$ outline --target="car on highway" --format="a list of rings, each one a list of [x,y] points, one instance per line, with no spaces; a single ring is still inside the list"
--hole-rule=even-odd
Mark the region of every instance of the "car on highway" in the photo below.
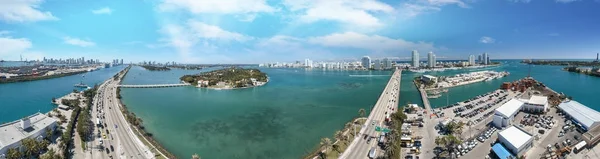
[[[106,149],[106,153],[109,154],[110,154],[110,151],[107,147]]]
[[[112,151],[114,151],[114,149],[113,145],[110,145],[111,152]]]
[[[374,159],[376,156],[377,151],[376,153],[377,149],[376,151],[377,148],[376,147],[372,147],[369,152],[368,155],[369,158]]]
[[[370,136],[367,140],[367,144],[371,144],[370,143],[372,139]]]

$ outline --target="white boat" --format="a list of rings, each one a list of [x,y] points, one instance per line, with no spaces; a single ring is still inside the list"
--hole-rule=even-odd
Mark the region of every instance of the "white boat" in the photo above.
[[[89,87],[85,84],[81,82],[80,83],[73,86],[83,88],[87,88]]]

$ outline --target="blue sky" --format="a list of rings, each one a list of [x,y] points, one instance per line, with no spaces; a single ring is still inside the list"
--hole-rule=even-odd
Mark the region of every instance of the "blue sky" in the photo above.
[[[335,60],[356,59],[366,55],[376,58],[392,57],[409,58],[411,50],[418,50],[424,56],[426,52],[433,51],[440,57],[456,59],[466,59],[468,55],[488,52],[492,58],[582,58],[591,59],[600,48],[600,0],[379,0],[285,0],[281,1],[267,0],[129,0],[102,1],[84,0],[0,0],[0,60],[18,60],[21,54],[27,59],[82,57],[98,59],[105,61],[116,58],[136,62],[148,60],[161,62],[172,61],[187,63],[252,63],[301,61],[306,58],[317,60]]]

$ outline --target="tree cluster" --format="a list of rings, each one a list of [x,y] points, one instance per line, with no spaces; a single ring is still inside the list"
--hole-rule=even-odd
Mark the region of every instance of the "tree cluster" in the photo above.
[[[208,86],[212,86],[217,84],[219,82],[224,82],[235,87],[244,87],[248,85],[252,85],[254,83],[249,79],[253,78],[261,82],[267,82],[267,77],[266,73],[264,73],[257,69],[250,69],[240,68],[232,67],[234,68],[229,68],[217,70],[212,71],[194,75],[185,75],[179,78],[183,81],[195,85],[196,85],[199,80],[204,80],[209,82]]]

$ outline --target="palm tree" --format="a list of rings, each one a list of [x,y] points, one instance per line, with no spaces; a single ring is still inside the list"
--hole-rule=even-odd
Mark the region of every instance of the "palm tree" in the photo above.
[[[30,158],[34,157],[35,153],[35,149],[34,151],[35,145],[36,144],[34,140],[35,139],[28,138],[26,138],[21,141],[24,148],[24,154],[25,158]]]
[[[366,110],[363,108],[361,108],[361,110],[360,108],[358,112],[360,117],[364,117],[366,114]]]
[[[335,132],[335,138],[339,140],[345,140],[345,135],[344,137],[343,133],[339,130]]]
[[[192,159],[200,159],[200,156],[196,153],[192,155]]]
[[[60,155],[55,152],[54,149],[49,149],[46,153],[40,156],[40,159],[59,159],[61,158]]]
[[[334,150],[339,153],[340,153],[340,148],[339,143],[337,144],[333,144],[332,146],[333,150]]]
[[[47,128],[45,130],[45,136],[46,134],[45,138],[46,140],[50,140],[52,137],[53,133],[51,129]]]
[[[7,159],[20,159],[22,157],[22,153],[16,148],[10,148],[8,149],[6,155],[7,153]]]
[[[332,141],[327,137],[323,138],[322,138],[320,143],[323,148],[324,148],[325,152],[329,151],[328,150],[332,145]]]

